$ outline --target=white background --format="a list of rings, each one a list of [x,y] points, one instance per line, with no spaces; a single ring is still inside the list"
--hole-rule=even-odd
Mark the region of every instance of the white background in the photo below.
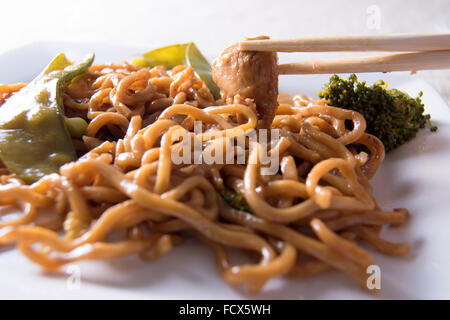
[[[0,44],[0,53],[31,42],[45,41],[92,42],[112,43],[133,46],[153,48],[157,46],[179,42],[195,41],[202,51],[211,56],[217,55],[228,45],[246,37],[264,34],[273,37],[299,37],[356,34],[415,33],[436,33],[450,32],[450,0],[394,0],[390,1],[370,0],[334,0],[307,1],[297,0],[187,0],[109,0],[105,1],[87,0],[67,1],[45,0],[33,1],[15,0],[1,2],[0,29],[2,33]],[[450,71],[426,71],[418,75],[429,81],[450,103]],[[374,5],[379,8],[380,16],[379,24],[375,26],[371,22],[370,8]],[[302,59],[310,56],[292,56],[281,59]]]

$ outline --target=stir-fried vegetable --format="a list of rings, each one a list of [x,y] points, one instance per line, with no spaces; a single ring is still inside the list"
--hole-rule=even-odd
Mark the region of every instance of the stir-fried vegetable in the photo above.
[[[221,195],[228,204],[230,206],[235,209],[248,212],[252,212],[245,198],[241,193],[225,190],[221,190],[219,191]]]
[[[78,137],[85,129],[82,119],[71,119],[65,120],[63,107],[62,94],[63,87],[75,77],[84,73],[92,63],[94,58],[93,53],[77,63],[71,64],[63,54],[58,54],[50,63],[45,70],[24,88],[9,98],[0,108],[0,158],[9,170],[15,173],[27,182],[33,182],[47,174],[57,172],[60,166],[65,163],[76,159],[75,151],[68,128]]]
[[[414,138],[420,128],[424,128],[427,122],[430,123],[430,127],[431,131],[436,131],[437,127],[431,125],[430,120],[430,115],[424,113],[424,105],[421,100],[422,92],[415,99],[409,96],[408,94],[396,89],[387,89],[387,84],[380,80],[371,86],[367,86],[365,82],[358,82],[357,76],[353,74],[346,80],[337,75],[333,75],[328,83],[324,86],[324,91],[318,93],[318,97],[327,99],[329,104],[338,107],[354,110],[362,114],[366,120],[367,124],[367,132],[376,136],[382,141],[387,152],[401,145]]]
[[[69,132],[71,137],[77,138],[81,138],[86,132],[88,125],[88,124],[83,118],[77,117],[72,117],[70,118],[66,117],[64,118],[65,124]]]
[[[211,73],[211,65],[201,53],[197,47],[193,42],[188,43],[172,45],[152,50],[146,53],[142,54],[142,58],[134,59],[132,63],[143,67],[153,67],[159,65],[164,65],[168,70],[178,65],[187,65],[191,66],[199,78],[203,80],[216,100],[220,98],[220,90],[214,82]]]

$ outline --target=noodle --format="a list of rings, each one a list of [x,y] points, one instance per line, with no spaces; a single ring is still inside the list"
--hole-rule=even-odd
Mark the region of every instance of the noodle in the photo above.
[[[360,239],[366,241],[382,253],[395,256],[407,254],[408,244],[394,244],[381,239],[379,233],[381,225],[402,225],[408,216],[406,211],[383,212],[372,197],[369,183],[384,157],[384,147],[377,138],[365,133],[366,124],[364,118],[356,112],[328,106],[322,101],[314,102],[303,96],[279,95],[280,103],[271,127],[280,130],[280,140],[275,144],[256,143],[252,149],[245,136],[257,127],[258,118],[250,101],[224,105],[221,100],[215,101],[205,84],[188,66],[178,66],[169,71],[163,67],[141,68],[125,63],[118,65],[95,65],[84,75],[67,87],[63,95],[66,115],[83,117],[89,123],[85,136],[74,141],[80,159],[62,166],[59,174],[48,175],[29,186],[2,167],[0,191],[0,244],[15,243],[24,255],[45,269],[54,270],[65,264],[88,259],[108,259],[136,253],[144,260],[155,260],[175,249],[184,238],[193,236],[214,249],[218,268],[224,279],[231,284],[245,284],[253,292],[257,292],[271,278],[286,275],[304,277],[319,274],[330,269],[337,269],[347,274],[364,287],[367,279],[366,269],[373,261],[373,257],[357,244]],[[238,150],[229,141],[243,139],[242,163],[238,162],[237,152],[232,163],[196,163],[195,152],[191,164],[173,162],[171,156],[181,147],[180,132],[185,134],[185,140],[200,143],[201,152],[216,156],[222,151]],[[234,190],[243,193],[252,213],[231,208],[218,193],[224,190]],[[259,261],[242,265],[233,265],[227,254],[227,247],[258,253]],[[262,150],[271,155],[278,154],[279,166],[273,175],[263,175]],[[1,103],[25,84],[0,86]],[[127,231],[121,240],[110,241],[108,236],[119,228]],[[21,216],[13,220],[6,218],[11,211],[21,212]],[[202,121],[202,133],[195,132],[195,121]],[[353,130],[346,130],[345,121],[353,122]],[[368,153],[355,151],[362,145],[366,146]]]

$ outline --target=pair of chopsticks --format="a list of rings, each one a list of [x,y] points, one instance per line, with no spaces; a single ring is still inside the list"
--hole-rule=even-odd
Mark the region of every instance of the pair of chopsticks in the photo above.
[[[433,69],[443,69],[450,68],[450,34],[436,34],[434,35],[405,35],[371,36],[332,37],[320,38],[287,39],[247,40],[239,43],[240,50],[247,51],[294,52],[319,52],[342,51],[387,51],[408,52],[403,53],[351,58],[307,61],[293,63],[279,64],[279,74],[318,74],[341,73],[377,72],[428,70]]]

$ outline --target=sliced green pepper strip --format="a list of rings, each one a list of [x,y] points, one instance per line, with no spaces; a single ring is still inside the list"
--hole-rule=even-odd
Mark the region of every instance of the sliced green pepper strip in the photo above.
[[[58,172],[60,166],[76,159],[75,149],[72,143],[70,134],[65,123],[62,96],[62,91],[65,85],[75,77],[84,73],[92,63],[94,58],[93,54],[72,65],[63,54],[58,54],[50,63],[43,72],[25,87],[8,99],[0,108],[0,158],[7,168],[29,183],[36,181],[47,174]]]
[[[216,100],[220,98],[220,90],[214,82],[212,78],[211,69],[211,65],[201,53],[197,47],[193,42],[188,43],[172,45],[152,50],[146,53],[142,54],[140,58],[133,60],[132,63],[143,67],[153,67],[159,65],[164,65],[168,70],[178,65],[187,65],[191,66],[199,78],[203,80]]]
[[[177,44],[159,48],[146,52],[148,53],[141,54],[142,58],[135,59],[132,63],[144,67],[153,67],[159,65],[164,65],[167,69],[171,69],[175,66],[185,64],[186,60],[186,49],[189,43],[185,44]]]

